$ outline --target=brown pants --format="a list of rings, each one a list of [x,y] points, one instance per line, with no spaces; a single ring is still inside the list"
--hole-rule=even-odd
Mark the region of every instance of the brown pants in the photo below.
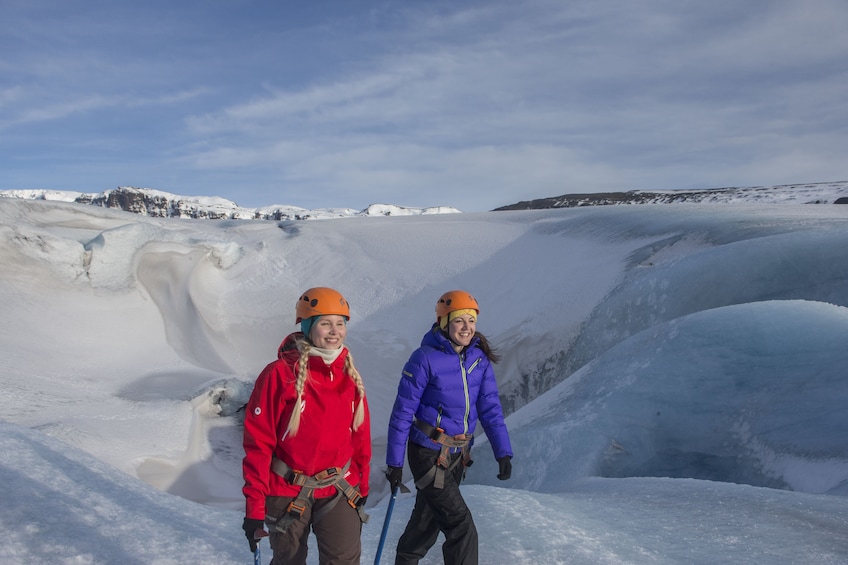
[[[323,515],[317,523],[312,522],[313,513],[329,503],[332,499],[315,499],[312,507],[306,510],[300,520],[293,522],[284,534],[271,529],[269,541],[274,555],[270,565],[305,565],[307,557],[307,542],[310,530],[316,535],[320,565],[359,565],[361,553],[361,531],[362,523],[358,513],[343,498],[337,502],[331,510]],[[267,497],[266,502],[266,512],[276,518],[282,515],[293,498],[285,497]]]

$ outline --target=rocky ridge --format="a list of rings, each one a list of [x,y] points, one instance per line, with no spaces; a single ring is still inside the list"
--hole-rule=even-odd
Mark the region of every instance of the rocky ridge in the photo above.
[[[819,183],[782,185],[757,187],[735,187],[693,190],[633,191],[580,194],[569,194],[526,201],[497,208],[496,211],[541,209],[609,205],[632,205],[688,203],[780,203],[807,204],[848,204],[848,181]]]

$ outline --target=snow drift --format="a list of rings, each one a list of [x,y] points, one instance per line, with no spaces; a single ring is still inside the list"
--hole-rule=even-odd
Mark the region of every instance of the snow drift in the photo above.
[[[0,356],[0,418],[4,437],[0,473],[11,495],[0,516],[10,541],[0,550],[4,562],[19,563],[51,558],[64,563],[171,562],[178,547],[188,559],[236,563],[248,556],[241,535],[239,407],[283,336],[294,329],[293,306],[301,289],[326,283],[341,289],[352,305],[348,344],[366,381],[373,417],[375,482],[368,506],[381,517],[382,471],[386,423],[401,366],[432,322],[434,298],[449,288],[470,288],[481,303],[480,326],[505,358],[496,368],[516,452],[512,480],[495,485],[494,461],[483,436],[478,439],[467,488],[488,563],[763,562],[782,554],[787,560],[839,563],[848,559],[846,390],[848,319],[848,206],[674,205],[397,217],[361,217],[311,222],[240,221],[198,222],[148,217],[61,202],[0,199]],[[413,501],[399,499],[386,559]],[[374,554],[380,519],[364,527],[365,556]],[[744,532],[755,519],[763,528]]]

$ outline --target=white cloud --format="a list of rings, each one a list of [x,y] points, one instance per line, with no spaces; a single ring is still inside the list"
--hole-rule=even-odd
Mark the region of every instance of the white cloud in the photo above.
[[[818,155],[816,169],[790,158],[783,169],[795,180],[822,181],[844,177],[844,160],[826,147],[848,144],[845,122],[848,78],[840,62],[848,58],[848,39],[840,32],[848,7],[838,0],[683,3],[658,0],[638,4],[535,1],[525,2],[429,3],[422,5],[368,5],[368,10],[346,9],[325,14],[290,12],[281,24],[279,10],[234,15],[216,8],[186,24],[184,33],[162,34],[150,26],[138,36],[130,34],[130,20],[109,12],[76,31],[38,35],[48,47],[21,47],[11,89],[0,103],[8,170],[41,186],[80,174],[68,165],[26,168],[32,154],[58,155],[91,171],[102,170],[100,187],[128,183],[111,171],[143,174],[143,184],[192,193],[217,182],[216,194],[262,206],[260,188],[295,179],[303,194],[357,185],[364,200],[374,194],[362,185],[392,186],[405,195],[426,184],[433,199],[465,209],[536,197],[555,187],[565,168],[585,186],[625,189],[707,186],[715,180],[736,185],[779,183],[782,179],[764,179],[775,155]],[[101,153],[81,149],[105,144],[149,147],[154,160],[141,165],[130,151],[115,155],[107,167]],[[179,27],[181,10],[153,13],[138,7],[131,13],[144,22],[159,21],[170,31]],[[497,153],[494,166],[471,166]],[[507,184],[522,168],[533,175]],[[441,188],[473,185],[477,192]],[[455,156],[470,160],[466,167],[452,162]],[[442,170],[420,181],[421,171]],[[24,131],[40,124],[52,131]],[[15,143],[31,136],[41,143]],[[344,204],[364,208],[368,200]]]

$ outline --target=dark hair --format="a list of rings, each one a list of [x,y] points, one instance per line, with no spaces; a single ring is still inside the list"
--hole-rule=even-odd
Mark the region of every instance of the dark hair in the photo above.
[[[478,337],[479,341],[479,346],[491,363],[497,363],[501,361],[501,356],[497,352],[497,351],[490,343],[488,339],[485,335],[479,332],[476,332],[476,336]]]

